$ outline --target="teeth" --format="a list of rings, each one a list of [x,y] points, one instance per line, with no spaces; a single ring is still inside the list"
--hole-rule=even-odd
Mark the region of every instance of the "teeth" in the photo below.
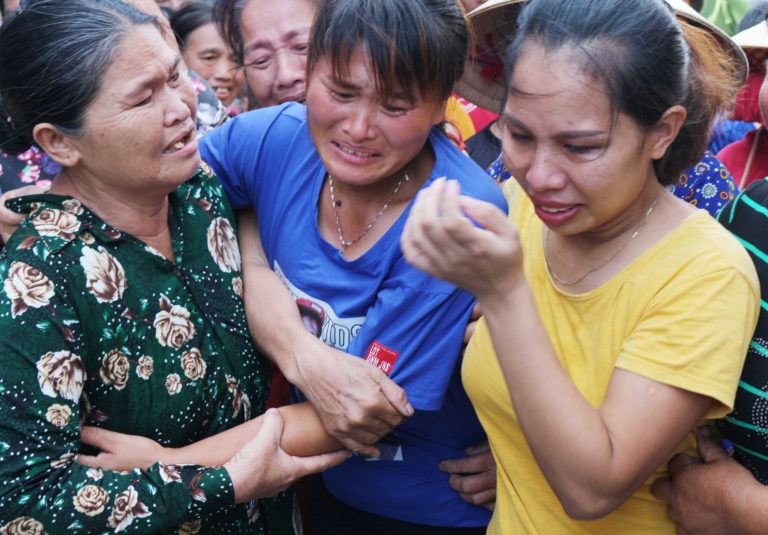
[[[179,150],[185,146],[185,145],[184,141],[178,141],[168,149],[167,149],[162,153],[166,154],[170,154],[175,152]]]
[[[553,208],[541,207],[542,211],[549,213],[561,213],[566,211],[570,209],[568,208]]]
[[[346,147],[339,145],[338,145],[340,149],[344,152],[348,154],[357,156],[362,157],[370,157],[373,153],[355,151]]]

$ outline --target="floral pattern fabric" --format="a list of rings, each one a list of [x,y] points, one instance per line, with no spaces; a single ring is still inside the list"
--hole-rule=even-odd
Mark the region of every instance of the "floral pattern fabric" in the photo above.
[[[175,259],[171,261],[143,242],[106,224],[74,198],[45,194],[12,200],[13,207],[30,214],[0,255],[0,370],[0,534],[113,533],[292,533],[292,496],[235,506],[232,484],[225,469],[155,464],[145,472],[138,470],[120,473],[84,468],[73,461],[80,448],[80,427],[85,424],[150,437],[165,446],[180,447],[243,422],[262,412],[268,385],[268,368],[249,337],[242,298],[240,256],[233,228],[233,214],[212,171],[205,165],[170,197],[169,223]]]

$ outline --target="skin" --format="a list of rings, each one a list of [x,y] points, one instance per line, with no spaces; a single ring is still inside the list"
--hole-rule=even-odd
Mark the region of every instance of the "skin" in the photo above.
[[[231,51],[220,35],[214,23],[210,23],[199,27],[189,34],[183,54],[186,65],[196,72],[206,80],[214,90],[218,98],[226,105],[230,105],[241,93],[243,89],[244,79],[242,69],[238,67]]]
[[[36,140],[53,158],[65,167],[50,189],[53,193],[76,196],[107,221],[147,241],[158,250],[172,256],[167,223],[168,204],[167,195],[192,175],[200,162],[195,134],[196,97],[191,83],[179,66],[180,58],[169,48],[156,28],[149,25],[140,25],[129,34],[119,48],[112,64],[103,75],[101,90],[86,111],[83,135],[76,137],[63,136],[52,126],[44,123],[36,126],[34,132]],[[124,139],[134,139],[127,145]]]
[[[539,467],[569,516],[581,520],[600,518],[615,510],[666,460],[713,404],[712,399],[662,384],[621,369],[614,370],[603,402],[597,408],[588,403],[562,368],[542,324],[522,270],[522,253],[515,228],[502,212],[490,205],[460,196],[456,183],[440,182],[420,195],[412,211],[401,242],[407,259],[417,267],[469,290],[476,296],[483,311],[520,424]],[[567,292],[584,293],[601,285],[679,224],[691,210],[664,192],[653,172],[652,160],[661,158],[677,134],[686,112],[680,107],[670,108],[652,129],[641,129],[630,117],[618,112],[614,122],[605,89],[582,71],[570,50],[547,51],[530,43],[516,63],[512,83],[533,97],[510,95],[505,111],[504,154],[523,190],[531,197],[552,235],[550,258],[558,259],[554,267],[565,280],[577,278],[615,251],[644,218],[651,203],[658,198],[654,217],[648,219],[641,233],[617,256]],[[542,212],[554,207],[567,210],[559,219]],[[569,456],[563,456],[559,446],[569,443]],[[542,396],[542,392],[558,392],[558,396]],[[586,264],[578,261],[581,256],[591,259]],[[557,417],[568,412],[566,421]]]
[[[35,141],[65,168],[53,183],[52,192],[78,198],[109,224],[133,234],[173,259],[168,225],[168,194],[188,179],[200,163],[194,129],[196,99],[192,85],[179,68],[180,58],[153,25],[139,25],[128,32],[116,51],[114,60],[102,76],[99,92],[86,111],[82,136],[68,137],[46,122],[34,127]],[[237,503],[272,495],[306,474],[326,469],[346,459],[349,455],[342,451],[319,455],[315,454],[336,450],[338,445],[328,441],[313,410],[308,406],[283,415],[275,411],[263,415],[250,424],[248,434],[234,433],[224,457],[217,458],[216,465],[224,465],[233,481]],[[301,451],[307,457],[297,457],[286,452],[281,445],[284,439],[289,443],[297,442],[294,426],[310,434],[301,436],[304,442],[314,446]],[[320,430],[319,441],[313,442],[313,430]]]
[[[712,438],[710,433],[699,431],[698,440],[700,459],[680,455],[672,459],[669,465],[670,479],[655,482],[653,489],[655,495],[669,504],[669,516],[679,524],[679,534],[721,535],[742,534],[760,534],[768,531],[768,491],[752,475],[749,471],[727,456]],[[768,78],[761,85],[758,100],[763,117],[768,117]]]
[[[329,174],[334,177],[335,198],[345,203],[337,210],[343,235],[348,237],[359,236],[377,215],[398,182],[408,173],[410,180],[402,183],[397,195],[376,225],[360,241],[342,251],[346,258],[353,259],[367,251],[397,219],[428,177],[434,164],[434,156],[426,141],[433,125],[441,120],[444,103],[438,99],[418,97],[413,103],[403,97],[384,100],[379,94],[375,82],[375,74],[365,53],[358,49],[351,54],[349,65],[341,80],[333,79],[331,62],[322,58],[315,67],[307,93],[308,123],[313,142]],[[323,188],[319,204],[319,224],[322,236],[330,243],[341,249],[334,211],[331,205],[329,188]]]
[[[256,107],[270,106],[289,101],[300,101],[304,99],[309,32],[316,12],[315,2],[308,0],[282,0],[278,2],[270,0],[251,0],[243,9],[240,20],[244,51],[245,78]]]

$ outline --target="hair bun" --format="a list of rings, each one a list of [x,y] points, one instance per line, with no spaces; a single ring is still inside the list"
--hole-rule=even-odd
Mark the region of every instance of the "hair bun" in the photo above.
[[[32,142],[26,139],[26,136],[17,128],[11,116],[6,110],[1,99],[0,102],[0,149],[6,153],[17,154],[24,152],[31,146]]]

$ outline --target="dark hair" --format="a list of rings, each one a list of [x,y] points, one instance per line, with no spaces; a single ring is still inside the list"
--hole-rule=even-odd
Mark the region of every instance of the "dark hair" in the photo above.
[[[0,148],[13,154],[22,152],[34,144],[33,129],[38,123],[49,122],[68,135],[80,135],[86,109],[98,93],[102,76],[112,62],[119,44],[131,27],[138,24],[153,24],[162,31],[156,19],[118,0],[38,0],[0,27]]]
[[[214,23],[214,19],[213,8],[208,4],[197,2],[191,2],[171,14],[169,21],[177,42],[182,52],[184,51],[190,34],[197,29],[207,24]]]
[[[528,44],[534,43],[548,50],[570,49],[581,54],[585,71],[602,82],[614,111],[623,113],[633,118],[641,128],[650,128],[656,125],[666,111],[673,106],[682,105],[687,111],[687,117],[678,135],[663,158],[653,163],[659,182],[666,185],[674,183],[681,171],[699,161],[707,146],[711,125],[717,113],[730,103],[738,87],[736,67],[710,32],[687,23],[679,23],[670,7],[663,0],[533,0],[521,10],[517,32],[508,51],[506,70],[509,92],[523,94],[511,85],[516,62]]]
[[[433,96],[440,99],[448,98],[456,81],[462,76],[468,44],[468,31],[463,13],[455,0],[327,0],[320,9],[311,32],[307,67],[310,74],[320,58],[330,59],[334,76],[340,78],[347,66],[352,53],[359,48],[367,52],[375,72],[377,89],[384,97],[390,97],[399,88],[412,98],[419,96]]]
[[[213,6],[214,17],[219,29],[219,31],[233,52],[236,60],[241,66],[244,62],[244,45],[241,30],[241,19],[243,10],[251,0],[217,0]],[[308,0],[319,6],[321,0]],[[282,0],[272,0],[275,1],[284,1]]]

